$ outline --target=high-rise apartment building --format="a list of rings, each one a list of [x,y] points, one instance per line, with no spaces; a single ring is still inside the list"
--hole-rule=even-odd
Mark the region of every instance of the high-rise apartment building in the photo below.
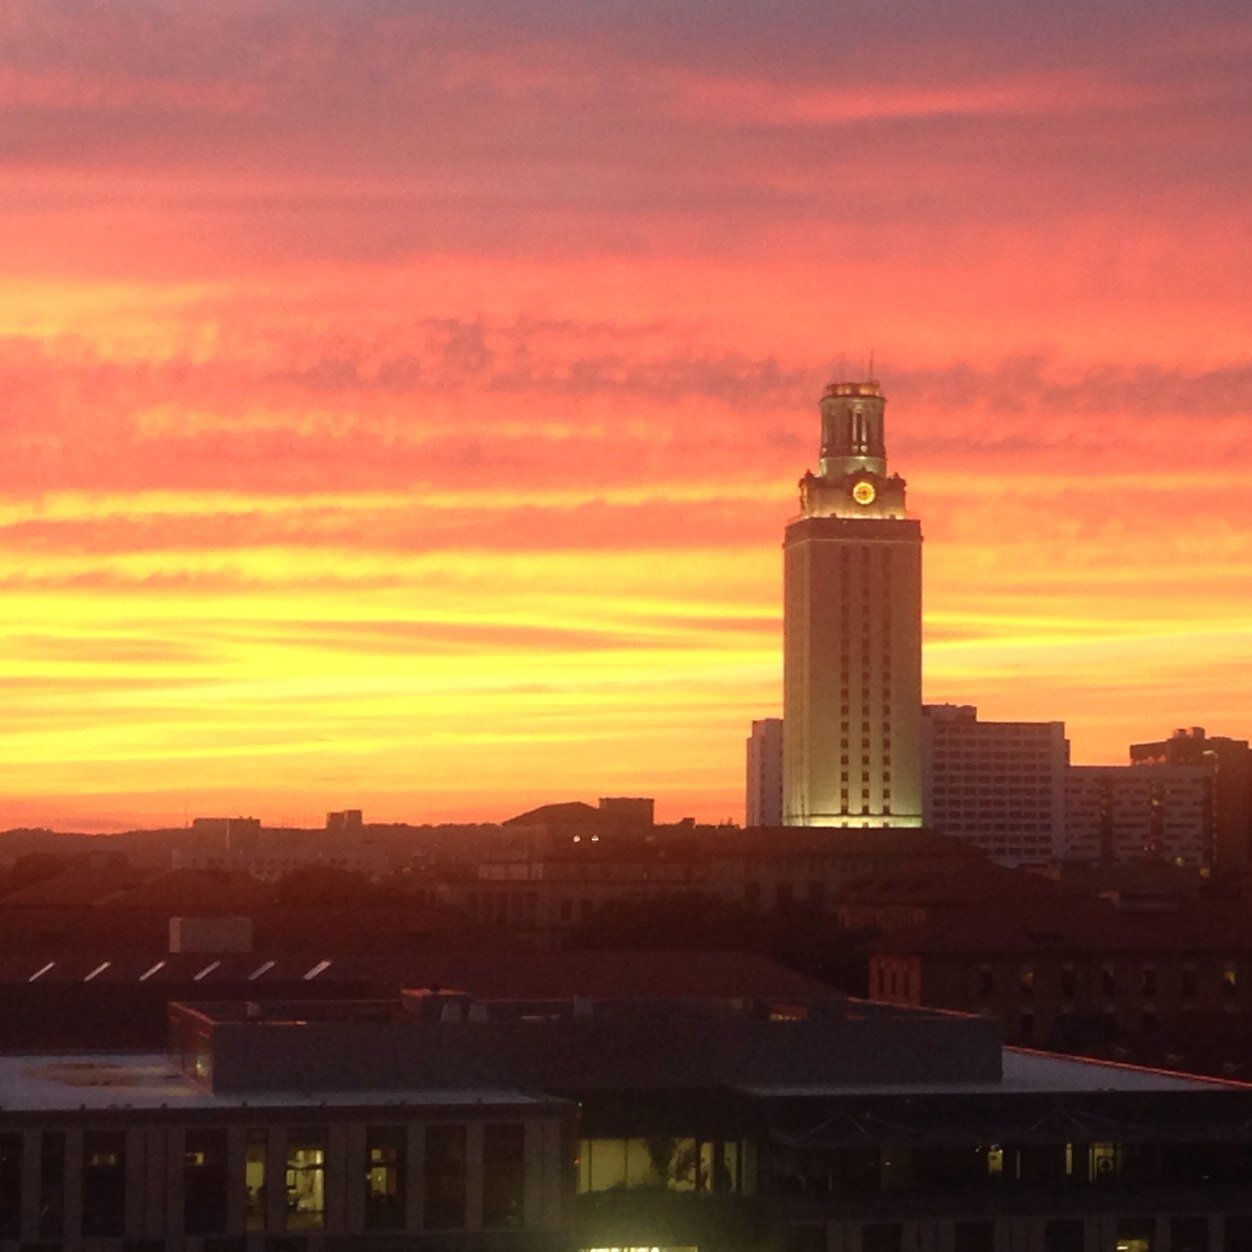
[[[820,400],[821,442],[819,473],[806,473],[800,484],[800,515],[787,526],[785,537],[783,815],[785,824],[815,826],[916,826],[922,823],[921,752],[921,523],[905,515],[905,481],[897,474],[888,475],[884,431],[885,399],[877,381],[831,383]]]
[[[1252,752],[1247,741],[1221,736],[1209,736],[1202,727],[1178,728],[1167,740],[1130,745],[1131,765],[1206,766],[1213,774],[1212,845],[1205,850],[1205,862],[1224,867],[1246,867],[1252,860]]]
[[[1070,766],[1066,778],[1066,834],[1064,855],[1067,859],[1093,861],[1154,860],[1192,866],[1204,865],[1212,843],[1213,773],[1204,765],[1143,764],[1135,766]]]
[[[1044,864],[1061,855],[1065,829],[1065,789],[1069,750],[1063,722],[1012,722],[980,721],[973,706],[928,705],[923,708],[923,812],[928,828],[964,839],[1004,865]]]
[[[746,747],[746,823],[747,827],[778,826],[782,824],[783,784],[783,720],[779,718],[754,719]]]

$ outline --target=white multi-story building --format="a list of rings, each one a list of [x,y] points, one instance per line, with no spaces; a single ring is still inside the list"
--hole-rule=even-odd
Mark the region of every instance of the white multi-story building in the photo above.
[[[1139,765],[1121,766],[1070,766],[1066,783],[1066,835],[1063,855],[1066,859],[1100,861],[1148,859],[1198,866],[1204,864],[1212,841],[1213,807],[1213,770],[1206,765]]]
[[[1065,825],[1065,782],[1069,751],[1063,722],[1020,722],[980,721],[973,706],[933,705],[922,708],[923,810],[927,827],[966,840],[1004,865],[1044,864],[1062,854]]]
[[[783,721],[780,717],[753,720],[751,734],[746,743],[746,825],[750,827],[779,826],[783,824]]]

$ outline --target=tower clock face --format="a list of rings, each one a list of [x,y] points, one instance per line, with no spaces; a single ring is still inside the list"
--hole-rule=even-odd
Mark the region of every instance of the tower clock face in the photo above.
[[[873,503],[876,497],[876,490],[872,483],[863,480],[856,483],[852,490],[853,499],[863,507]]]

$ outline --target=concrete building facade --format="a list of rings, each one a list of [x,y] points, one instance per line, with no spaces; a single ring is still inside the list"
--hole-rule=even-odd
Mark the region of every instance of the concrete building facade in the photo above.
[[[821,399],[821,454],[818,474],[806,473],[800,484],[800,515],[787,526],[784,544],[784,824],[808,826],[916,826],[922,823],[921,708],[921,523],[905,515],[905,481],[897,474],[888,475],[884,431],[885,398],[877,381],[830,384]]]
[[[1063,722],[981,722],[973,706],[932,705],[922,708],[923,812],[927,828],[963,839],[1004,865],[1043,864],[1062,854],[1065,826],[1065,787],[1069,750]]]
[[[1142,765],[1134,766],[1070,766],[1066,776],[1066,828],[1064,857],[1074,860],[1103,861],[1148,859],[1192,866],[1208,864],[1212,844],[1214,775],[1207,765]]]
[[[781,718],[754,719],[746,747],[746,790],[745,823],[748,827],[779,826],[783,824],[783,742],[784,724]]]
[[[1226,868],[1245,868],[1252,860],[1252,753],[1248,741],[1222,736],[1209,736],[1201,726],[1175,730],[1167,740],[1130,745],[1131,765],[1205,766],[1213,772],[1213,817],[1211,845],[1206,854],[1206,863]]]

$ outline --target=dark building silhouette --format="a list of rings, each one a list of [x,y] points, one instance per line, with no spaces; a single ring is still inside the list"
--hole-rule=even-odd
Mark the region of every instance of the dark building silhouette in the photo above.
[[[1175,730],[1167,740],[1131,745],[1130,752],[1131,765],[1205,766],[1213,773],[1211,839],[1206,863],[1233,868],[1247,867],[1252,860],[1252,752],[1247,741],[1220,736],[1208,736],[1200,726]]]

